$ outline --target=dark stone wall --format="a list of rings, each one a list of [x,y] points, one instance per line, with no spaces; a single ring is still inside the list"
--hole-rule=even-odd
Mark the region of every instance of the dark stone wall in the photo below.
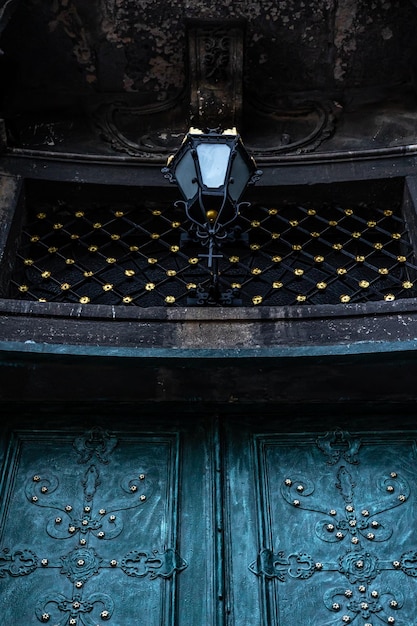
[[[247,89],[265,98],[269,94],[305,91],[315,91],[337,94],[362,87],[393,86],[410,81],[417,44],[416,36],[417,10],[411,1],[398,0],[218,0],[208,3],[203,0],[173,0],[169,2],[148,0],[98,0],[92,3],[81,0],[26,0],[13,3],[14,11],[3,32],[0,44],[5,53],[3,62],[10,68],[7,90],[13,102],[21,108],[39,106],[46,107],[83,97],[116,92],[128,93],[152,101],[163,100],[181,91],[186,84],[186,25],[188,19],[241,19],[246,23],[244,80]],[[0,8],[0,21],[10,17],[11,12]]]

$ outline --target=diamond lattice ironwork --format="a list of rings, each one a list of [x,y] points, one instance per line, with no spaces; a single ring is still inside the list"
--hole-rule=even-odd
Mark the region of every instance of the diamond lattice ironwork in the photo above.
[[[182,210],[171,203],[124,201],[57,200],[44,202],[32,197],[28,203],[27,214],[9,293],[10,298],[44,301],[141,306],[182,306],[210,304],[204,292],[211,281],[204,255],[206,251],[194,237]],[[333,202],[288,203],[284,202],[253,205],[242,211],[221,251],[222,257],[219,261],[222,298],[217,304],[237,304],[245,306],[352,303],[413,297],[417,296],[417,265],[399,203],[388,208],[375,202],[350,204]]]

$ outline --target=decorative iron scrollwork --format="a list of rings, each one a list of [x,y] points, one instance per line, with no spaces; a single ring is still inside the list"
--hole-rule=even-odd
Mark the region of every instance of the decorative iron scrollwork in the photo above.
[[[65,574],[73,582],[80,581],[85,582],[94,575],[98,573],[103,560],[95,551],[93,548],[79,548],[74,550],[66,555],[61,557],[62,566],[61,573]]]
[[[380,572],[379,565],[379,561],[377,557],[369,552],[364,550],[351,550],[339,558],[339,571],[346,576],[351,583],[364,582],[368,582],[374,579]]]
[[[394,592],[390,590],[383,589],[379,590],[375,588],[371,591],[362,585],[357,588],[349,589],[342,587],[330,589],[326,591],[323,598],[325,606],[328,610],[343,616],[343,622],[348,623],[353,622],[355,618],[359,616],[367,620],[373,615],[377,615],[379,619],[386,624],[394,623],[393,613],[402,607],[404,602],[403,594],[399,591]],[[334,623],[340,623],[339,620]]]
[[[88,469],[85,474],[82,484],[84,488],[84,493],[86,501],[88,502],[92,500],[95,494],[97,488],[100,484],[99,474],[97,470],[95,465],[91,465]]]
[[[63,475],[53,472],[48,468],[38,468],[25,479],[24,493],[30,506],[40,507],[35,524],[39,531],[41,515],[45,516],[45,529],[48,536],[46,543],[37,537],[44,550],[56,539],[61,540],[61,545],[70,544],[66,554],[57,553],[56,541],[50,554],[44,553],[40,558],[31,549],[5,548],[0,553],[0,578],[25,576],[37,570],[44,582],[60,572],[61,583],[68,587],[68,580],[73,586],[73,594],[61,593],[59,587],[51,589],[38,597],[34,608],[37,619],[52,626],[96,626],[112,618],[115,604],[110,596],[104,593],[87,594],[87,589],[93,578],[105,572],[105,579],[127,575],[141,579],[169,579],[187,567],[186,561],[173,549],[162,545],[160,551],[151,548],[155,545],[153,539],[149,549],[130,549],[129,538],[134,536],[139,514],[148,510],[151,516],[143,524],[155,538],[158,534],[153,527],[159,518],[156,513],[158,505],[166,511],[171,508],[161,502],[164,494],[162,481],[156,468],[148,465],[149,459],[154,458],[148,449],[149,438],[140,439],[139,454],[130,456],[131,450],[122,459],[129,470],[120,476],[100,465],[109,463],[111,454],[119,440],[101,429],[93,429],[72,442],[84,465],[91,457],[98,462],[76,467],[74,473],[66,472],[66,449],[54,465],[63,469]],[[176,485],[176,478],[168,452],[175,439],[165,435],[161,438],[152,438],[152,450],[164,448],[167,467],[173,472],[169,477],[172,483],[165,497],[172,496]],[[122,547],[115,541],[113,552],[109,555],[109,546],[102,543],[116,538],[125,530]],[[153,584],[157,598],[173,588],[169,581],[166,586]],[[156,455],[159,467],[163,467],[159,450]],[[138,465],[138,456],[143,455],[142,464]],[[134,511],[134,516],[127,516],[126,511]],[[169,519],[162,519],[161,524],[169,523]],[[158,497],[152,498],[156,490]]]
[[[52,595],[46,594],[39,598],[35,608],[36,618],[43,623],[50,623],[56,626],[67,626],[67,624],[82,624],[85,626],[94,626],[99,622],[100,618],[104,620],[109,620],[113,614],[114,608],[114,602],[107,594],[101,593],[95,593],[87,598],[82,599],[81,596],[77,595],[70,599],[59,593]]]
[[[283,551],[275,555],[270,549],[263,549],[259,554],[257,560],[250,564],[249,569],[254,573],[258,575],[262,575],[268,578],[276,578],[282,582],[286,581],[286,575],[289,575],[291,578],[304,579],[310,578],[316,570],[321,568],[317,566],[311,556],[302,552],[291,554],[286,557]]]
[[[145,550],[135,549],[130,552],[121,560],[120,568],[128,575],[142,578],[148,575],[151,580],[158,577],[165,578],[170,578],[176,572],[181,571],[187,567],[187,563],[172,549],[168,549],[161,553],[156,550],[151,552]]]
[[[316,442],[318,447],[328,458],[327,463],[333,465],[339,462],[342,458],[349,463],[355,465],[359,463],[357,456],[361,443],[360,439],[352,437],[347,431],[343,431],[339,429],[334,430],[336,431],[328,432],[324,435],[318,437]]]
[[[413,577],[417,577],[417,551],[413,550],[403,554],[399,562],[399,566],[403,572],[409,576]]]
[[[148,501],[152,494],[154,487],[154,483],[149,474],[140,473],[135,476],[127,476],[123,478],[120,486],[125,495],[124,499],[119,501],[116,509],[101,508],[94,513],[91,505],[101,482],[99,473],[95,465],[91,465],[85,472],[81,483],[83,487],[85,505],[81,512],[71,504],[56,500],[53,496],[59,487],[59,481],[57,477],[47,471],[37,473],[27,481],[25,489],[27,499],[34,505],[59,511],[57,515],[47,521],[47,532],[52,538],[64,539],[78,535],[85,536],[90,533],[102,540],[110,540],[118,536],[123,531],[123,521],[121,515],[116,515],[117,511],[132,509],[142,506]]]
[[[61,626],[81,623],[87,626],[96,626],[99,617],[104,620],[110,620],[114,609],[114,601],[106,594],[97,593],[84,600],[76,593],[71,600],[59,593],[42,595],[38,600],[35,611],[38,620],[45,623],[53,620],[54,626]],[[136,549],[131,551],[121,560],[120,567],[127,575],[142,578],[147,576],[151,579],[161,578],[166,579],[171,578],[175,572],[180,572],[188,566],[186,562],[174,549],[168,549],[162,552]],[[77,589],[104,568],[114,569],[119,566],[117,560],[113,559],[108,563],[104,563],[102,558],[91,548],[77,548],[61,558],[62,566],[61,573],[65,574]]]
[[[106,465],[109,461],[109,456],[117,445],[117,438],[106,431],[99,427],[95,427],[88,431],[81,437],[77,437],[74,441],[74,448],[79,456],[78,463],[86,463],[94,456],[100,461]]]
[[[32,573],[38,567],[38,557],[33,551],[26,549],[19,549],[12,551],[10,551],[5,547],[0,555],[0,578],[5,578],[6,573],[13,577],[24,576]]]
[[[323,497],[323,489],[319,490],[315,482],[300,475],[286,475],[280,486],[281,497],[294,509],[324,514],[325,518],[318,521],[313,527],[318,538],[328,543],[349,542],[346,552],[331,560],[321,563],[312,556],[301,553],[291,554],[287,557],[283,551],[276,553],[268,549],[261,549],[257,558],[248,568],[256,575],[276,579],[284,583],[290,578],[307,578],[315,572],[325,571],[339,572],[352,587],[339,587],[328,589],[323,598],[326,608],[339,616],[335,624],[353,622],[358,616],[366,620],[376,617],[385,624],[400,624],[394,615],[404,604],[404,596],[396,587],[388,589],[381,587],[375,582],[383,571],[400,571],[410,577],[417,578],[417,550],[409,550],[395,560],[381,558],[372,548],[373,544],[391,539],[395,529],[392,521],[388,524],[384,514],[400,506],[405,506],[409,500],[411,491],[407,480],[395,470],[373,478],[373,498],[368,502],[364,498],[358,506],[357,482],[352,474],[352,470],[345,465],[340,465],[335,472],[334,488],[336,497],[331,507],[327,507]],[[353,465],[359,464],[357,456],[361,441],[338,429],[318,438],[317,445],[326,455],[328,465],[334,465],[343,459]]]
[[[292,506],[304,510],[326,514],[326,518],[317,522],[315,529],[317,535],[321,540],[332,543],[341,541],[347,537],[355,544],[359,544],[359,538],[374,542],[380,542],[389,539],[393,531],[380,518],[376,519],[375,516],[404,504],[409,498],[410,488],[407,482],[395,471],[386,476],[380,477],[377,483],[378,490],[384,496],[359,511],[356,507],[354,493],[355,484],[351,474],[345,466],[340,466],[336,475],[337,479],[335,485],[343,500],[344,506],[327,509],[319,497],[311,499],[315,492],[314,483],[306,478],[295,477],[285,479],[281,485],[281,493],[284,499]]]

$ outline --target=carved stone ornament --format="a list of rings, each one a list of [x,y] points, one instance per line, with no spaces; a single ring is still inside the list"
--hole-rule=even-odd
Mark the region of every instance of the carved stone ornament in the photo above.
[[[239,129],[244,137],[246,146],[258,162],[263,163],[271,162],[286,154],[301,154],[314,151],[328,138],[334,133],[337,120],[342,112],[342,107],[333,101],[321,100],[304,102],[299,99],[271,97],[268,102],[253,101],[247,105],[247,117],[251,119],[252,128],[243,122]],[[177,99],[169,103],[155,105],[131,107],[127,101],[102,105],[93,114],[93,121],[102,140],[108,143],[115,151],[136,157],[139,161],[161,163],[166,161],[167,157],[179,148],[190,124],[185,113],[181,113],[181,101]],[[173,124],[167,127],[164,111],[168,111]],[[226,126],[221,115],[216,121],[216,125]]]
[[[189,94],[180,94],[177,98],[161,103],[133,106],[127,102],[106,103],[93,112],[94,123],[102,138],[115,150],[143,160],[159,162],[166,160],[167,156],[178,149],[189,126],[201,128],[226,128],[237,127],[245,139],[245,144],[256,159],[263,163],[273,160],[284,154],[300,154],[315,150],[322,142],[334,133],[336,121],[342,111],[341,104],[328,100],[304,100],[300,97],[272,93],[260,100],[254,99],[243,101],[243,51],[244,29],[242,22],[230,20],[220,22],[216,20],[204,21],[190,20],[187,28],[189,79]]]
[[[2,0],[0,3],[0,34],[4,30],[13,12],[17,6],[20,0]]]
[[[188,35],[190,86],[190,121],[193,126],[200,127],[217,127],[220,119],[224,127],[240,126],[242,106],[243,40],[244,29],[242,23],[228,20],[219,22],[212,20],[206,23],[194,22],[189,22]]]
[[[147,162],[165,163],[167,156],[178,149],[185,135],[187,126],[184,116],[180,114],[180,108],[178,99],[166,103],[142,106],[132,106],[127,102],[120,101],[114,103],[101,105],[93,114],[93,122],[102,140],[109,144],[114,151],[138,158]],[[168,128],[164,125],[165,111],[170,111],[174,121],[178,114],[183,121],[178,121]],[[152,129],[145,130],[146,121],[152,122]]]

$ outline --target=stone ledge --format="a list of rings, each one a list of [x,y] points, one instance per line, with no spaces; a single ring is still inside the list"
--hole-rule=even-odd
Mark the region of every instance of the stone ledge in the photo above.
[[[188,355],[193,358],[308,356],[317,355],[371,353],[412,350],[417,347],[417,302],[413,299],[367,304],[306,307],[266,307],[257,309],[231,308],[140,309],[132,307],[121,307],[11,301],[0,300],[0,341],[2,350],[107,356],[180,358]]]

